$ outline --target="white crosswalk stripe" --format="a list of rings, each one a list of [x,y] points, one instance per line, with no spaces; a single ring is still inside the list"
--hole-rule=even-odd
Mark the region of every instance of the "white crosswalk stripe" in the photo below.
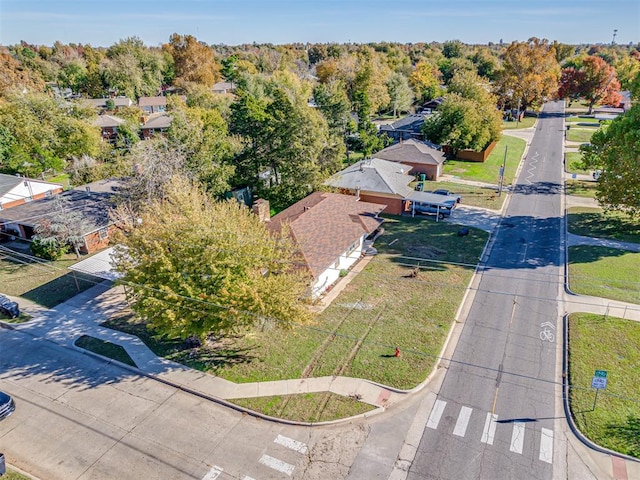
[[[497,414],[488,413],[487,414],[481,440],[482,443],[486,443],[490,445],[493,445],[498,416]]]
[[[259,463],[276,470],[291,476],[293,472],[295,467],[274,457],[268,456],[270,455],[263,454],[259,460]]]
[[[539,459],[547,463],[552,463],[553,453],[553,437],[554,433],[551,429],[541,428],[541,439],[540,446]]]
[[[464,437],[466,432],[467,427],[473,410],[471,408],[463,406],[458,417],[455,427],[452,433],[457,436]]]
[[[427,427],[433,429],[437,429],[439,422],[447,402],[439,400],[436,401],[433,407],[427,423]]]
[[[274,441],[276,443],[290,449],[298,452],[302,454],[307,454],[307,446],[303,443],[298,441],[282,435],[278,435]]]
[[[521,421],[505,422],[500,424],[500,435],[504,434],[505,429],[510,423],[512,427],[509,450],[514,453],[523,454],[525,443],[525,437],[536,433],[534,428],[527,430],[527,423]],[[472,407],[461,406],[452,434],[459,437],[465,437],[475,411]],[[539,456],[539,460],[551,464],[553,457],[553,430],[541,427],[541,436]],[[499,415],[487,411],[480,442],[493,446],[495,439]],[[452,409],[444,400],[436,400],[430,413],[426,426],[431,429],[437,430],[441,419],[447,409]],[[531,437],[527,442],[527,446],[536,443]]]
[[[209,471],[203,478],[202,480],[214,480],[218,478],[223,471],[223,469],[217,466],[213,466]]]
[[[515,453],[522,454],[524,444],[525,426],[525,422],[514,422],[510,447],[510,451]]]

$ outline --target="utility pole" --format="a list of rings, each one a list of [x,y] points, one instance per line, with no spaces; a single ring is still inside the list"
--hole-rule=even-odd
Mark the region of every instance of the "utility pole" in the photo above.
[[[615,29],[614,28],[613,33],[612,45],[615,45],[616,42],[615,41],[617,33],[617,31],[619,30]]]
[[[506,166],[506,162],[508,146],[505,146],[505,150],[503,162],[502,167],[501,165],[500,169],[499,188],[498,197],[500,197],[502,192],[504,180],[504,175]]]

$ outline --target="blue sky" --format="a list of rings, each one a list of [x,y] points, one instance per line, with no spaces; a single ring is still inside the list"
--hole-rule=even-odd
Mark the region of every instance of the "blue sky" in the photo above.
[[[190,34],[210,44],[317,42],[352,42],[357,43],[381,41],[410,42],[426,42],[458,39],[466,43],[508,42],[536,37],[568,43],[610,43],[617,28],[616,42],[621,44],[640,43],[640,1],[636,0],[438,0],[189,0],[0,0],[0,44],[9,45],[24,40],[30,43],[51,45],[57,40],[66,43],[89,43],[94,46],[109,46],[123,38],[137,35],[149,46],[167,42],[171,33]]]

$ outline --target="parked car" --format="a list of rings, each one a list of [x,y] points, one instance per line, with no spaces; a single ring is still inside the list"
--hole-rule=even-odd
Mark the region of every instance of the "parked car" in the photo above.
[[[413,207],[412,207],[415,212],[421,214],[433,214],[437,215],[439,219],[443,219],[446,217],[450,216],[452,212],[455,208],[455,203],[452,202],[445,205],[439,204],[434,204],[423,202],[414,202]]]
[[[456,194],[448,190],[444,189],[438,189],[431,192],[432,193],[439,195],[456,197],[456,201],[457,203],[461,203],[461,195]]]
[[[19,307],[18,303],[11,300],[4,295],[0,295],[0,314],[3,314],[11,318],[17,318],[20,314]]]
[[[5,393],[0,391],[0,420],[5,418],[12,414],[15,410],[15,403],[11,396]]]

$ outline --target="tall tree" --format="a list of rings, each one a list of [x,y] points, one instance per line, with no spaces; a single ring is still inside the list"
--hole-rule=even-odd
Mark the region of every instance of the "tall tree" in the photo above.
[[[602,170],[598,183],[596,197],[607,209],[623,211],[633,216],[640,215],[640,105],[634,105],[629,111],[613,120],[611,124],[605,129],[601,129],[594,133],[589,145],[581,147],[583,154],[583,162],[587,168],[596,168]]]
[[[164,46],[172,56],[175,63],[176,82],[193,82],[202,84],[206,86],[211,87],[220,80],[220,67],[216,61],[213,49],[200,42],[194,37],[190,35],[181,35],[174,33],[170,38],[170,42]]]
[[[413,101],[413,94],[405,76],[399,73],[394,72],[388,77],[387,84],[388,94],[390,98],[390,102],[389,107],[392,109],[394,118],[397,117],[398,113],[402,111],[408,111]]]
[[[416,65],[409,78],[409,82],[420,102],[425,102],[434,98],[438,95],[439,83],[438,79],[440,72],[436,66],[424,60],[420,60]]]
[[[483,150],[491,142],[500,139],[501,121],[501,116],[494,104],[479,102],[471,98],[465,98],[453,93],[448,95],[446,99],[438,109],[438,114],[426,120],[423,129],[424,134],[429,140],[442,144],[450,145],[454,150],[469,149],[477,151]]]
[[[118,269],[125,274],[123,280],[132,291],[132,308],[139,315],[149,321],[149,325],[155,332],[171,337],[187,338],[194,335],[203,338],[210,334],[244,333],[253,327],[266,323],[282,328],[288,328],[308,320],[310,315],[301,301],[308,287],[305,277],[295,266],[296,252],[287,237],[272,236],[256,216],[236,202],[215,202],[183,178],[176,177],[171,182],[166,199],[150,202],[140,214],[141,223],[125,239],[126,251],[121,251],[117,258]]]
[[[34,72],[26,69],[17,61],[13,57],[5,48],[0,46],[0,97],[7,94],[11,90],[44,91],[45,84],[38,72]]]
[[[497,91],[503,99],[510,98],[513,105],[519,103],[524,111],[530,106],[539,104],[556,93],[560,76],[560,68],[557,62],[555,48],[545,39],[530,38],[527,42],[512,42],[503,55],[503,68],[497,79]]]
[[[590,56],[584,59],[582,69],[584,76],[581,88],[581,93],[583,97],[589,101],[589,109],[588,114],[592,114],[593,106],[599,102],[617,105],[621,99],[619,93],[620,85],[616,78],[616,73],[615,68],[606,63],[602,58],[595,56]]]

